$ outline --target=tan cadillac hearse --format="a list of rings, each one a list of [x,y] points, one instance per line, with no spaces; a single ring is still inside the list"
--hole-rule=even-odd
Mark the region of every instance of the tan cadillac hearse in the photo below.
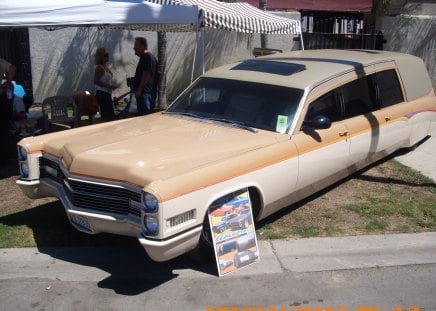
[[[224,66],[210,71],[196,81],[174,101],[168,110],[143,117],[127,119],[23,139],[18,144],[20,175],[17,183],[29,198],[54,196],[60,199],[73,226],[81,231],[92,234],[106,232],[136,237],[153,260],[164,261],[194,249],[198,245],[210,245],[210,227],[207,215],[209,206],[244,189],[248,189],[253,216],[259,220],[319,190],[398,149],[415,145],[429,134],[436,121],[436,100],[434,90],[423,62],[415,56],[382,51],[348,50],[307,50],[267,56]]]

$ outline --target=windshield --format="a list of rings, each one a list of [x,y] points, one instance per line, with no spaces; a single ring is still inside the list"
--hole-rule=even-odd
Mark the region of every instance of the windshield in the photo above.
[[[303,94],[303,90],[265,84],[233,80],[210,78],[201,78],[178,98],[167,110],[167,112],[174,113],[178,113],[194,117],[222,122],[232,122],[254,128],[267,130],[286,134],[292,122],[300,100]]]

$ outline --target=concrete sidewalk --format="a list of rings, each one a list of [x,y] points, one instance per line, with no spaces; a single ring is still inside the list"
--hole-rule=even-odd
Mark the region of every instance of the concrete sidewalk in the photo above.
[[[414,169],[420,172],[424,175],[429,177],[436,181],[436,129],[432,131],[432,136],[423,142],[414,150],[402,155],[396,157],[395,159],[401,163]]]
[[[436,264],[436,232],[428,233],[383,235],[342,237],[336,238],[312,238],[285,240],[260,241],[259,246],[260,261],[224,277],[234,277],[273,274],[280,274],[284,272],[302,273],[307,272],[344,270],[398,266],[432,264]],[[190,278],[217,277],[215,263],[201,264],[192,261],[186,256],[164,263],[158,263],[152,262],[138,245],[137,249],[132,247],[123,249],[117,248],[48,248],[0,249],[0,280],[27,278],[35,278],[65,281],[78,281],[97,282],[111,277],[160,279],[164,277]]]

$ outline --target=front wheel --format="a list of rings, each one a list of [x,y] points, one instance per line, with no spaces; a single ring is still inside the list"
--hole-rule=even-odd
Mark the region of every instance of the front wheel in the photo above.
[[[198,244],[195,249],[190,252],[190,257],[195,260],[205,262],[210,262],[215,260],[213,242],[212,238],[212,234],[209,220],[208,215],[206,215],[203,222],[203,227],[200,236]]]

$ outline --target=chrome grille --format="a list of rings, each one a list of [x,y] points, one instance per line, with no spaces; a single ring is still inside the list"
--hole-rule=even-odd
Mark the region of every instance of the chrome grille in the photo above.
[[[123,198],[127,200],[129,199],[140,202],[141,200],[140,193],[136,193],[128,190],[124,188],[106,185],[103,185],[95,183],[91,183],[80,181],[76,179],[68,179],[68,182],[73,189],[78,192],[92,193],[98,196],[112,196],[116,198]]]
[[[101,183],[82,180],[65,176],[58,163],[46,158],[40,157],[40,174],[41,178],[48,178],[62,185],[67,195],[72,202],[74,206],[87,209],[127,215],[132,214],[139,217],[141,214],[140,206],[141,198],[141,193],[126,188],[122,186],[118,186]]]
[[[68,179],[67,182],[70,187],[66,187],[73,204],[78,207],[103,211],[121,214],[132,214],[140,216],[141,211],[130,206],[130,200],[141,202],[141,194],[122,188],[111,186],[85,182],[74,179]]]

